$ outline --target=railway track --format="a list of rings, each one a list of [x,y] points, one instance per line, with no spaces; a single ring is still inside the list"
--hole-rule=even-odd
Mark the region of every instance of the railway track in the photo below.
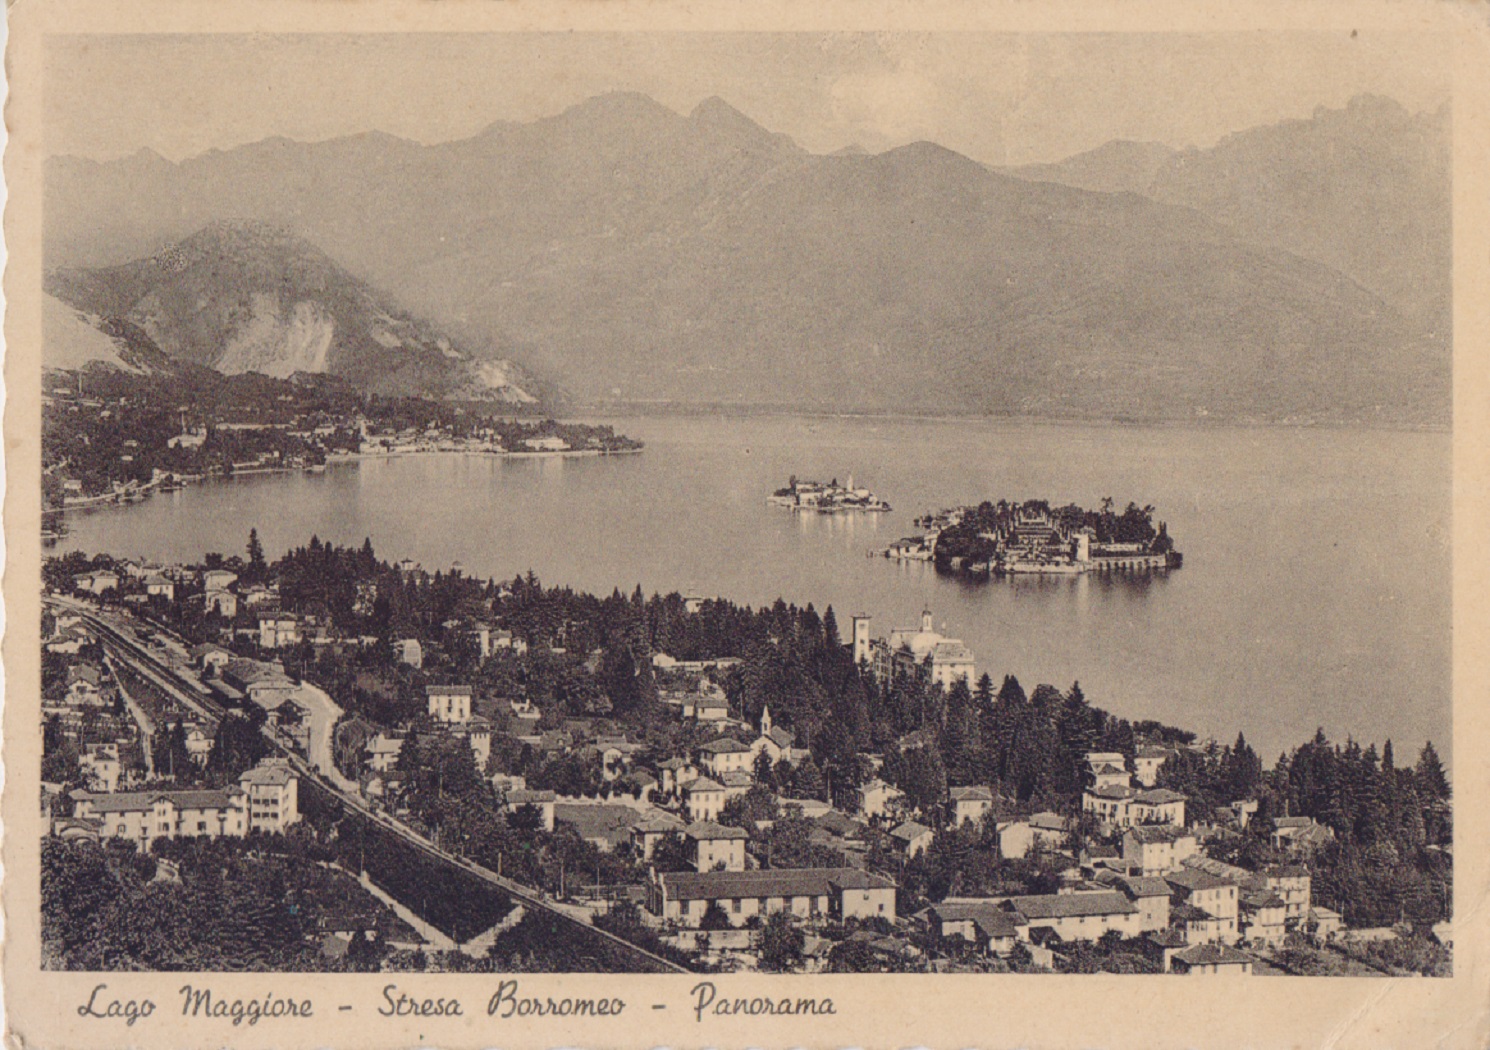
[[[402,822],[370,808],[361,798],[343,789],[267,732],[266,738],[277,753],[288,759],[298,773],[335,798],[346,809],[355,811],[432,858],[471,874],[509,894],[528,908],[541,910],[670,972],[688,973],[687,968],[596,926],[547,898],[541,891],[513,881],[467,859],[442,850]],[[228,710],[208,695],[202,684],[185,678],[141,644],[83,604],[48,596],[45,603],[78,613],[111,654],[194,713],[219,721]]]

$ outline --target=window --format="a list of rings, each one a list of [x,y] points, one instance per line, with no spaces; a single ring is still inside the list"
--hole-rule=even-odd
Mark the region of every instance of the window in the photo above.
[[[198,822],[197,827],[198,832],[205,832],[207,829],[207,823],[204,819]]]
[[[733,913],[737,914],[741,913],[743,904],[742,899],[736,898],[731,901],[731,909]]]

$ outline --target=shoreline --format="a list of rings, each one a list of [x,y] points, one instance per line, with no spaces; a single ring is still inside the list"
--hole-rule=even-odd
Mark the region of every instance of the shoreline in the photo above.
[[[318,474],[333,466],[369,460],[435,456],[452,456],[505,459],[568,458],[590,458],[641,453],[646,446],[625,449],[575,449],[559,451],[499,452],[459,449],[422,449],[394,452],[328,454],[324,463],[319,465],[288,467],[264,467],[217,474],[194,475],[184,480],[175,488],[163,490],[157,485],[144,486],[135,491],[138,498],[124,500],[116,495],[102,495],[86,503],[42,509],[42,517],[55,520],[74,513],[126,507],[142,503],[162,492],[178,492],[197,484],[226,482],[242,477],[300,474]]]
[[[848,411],[805,407],[755,406],[738,404],[716,405],[606,404],[570,405],[576,418],[691,419],[792,419],[860,422],[952,424],[1002,423],[1034,427],[1123,428],[1166,430],[1229,430],[1332,431],[1362,430],[1375,432],[1453,434],[1453,423],[1399,423],[1325,420],[1298,422],[1234,419],[1111,419],[1029,415],[1013,413],[907,413],[892,411]]]

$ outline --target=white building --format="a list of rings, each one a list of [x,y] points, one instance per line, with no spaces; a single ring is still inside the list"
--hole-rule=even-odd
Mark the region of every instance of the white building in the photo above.
[[[870,641],[868,637],[868,617],[854,617],[854,654],[856,662],[870,661],[877,676],[887,678],[896,672],[911,673],[925,669],[933,683],[948,687],[959,680],[971,683],[975,677],[975,663],[973,653],[961,640],[946,637],[935,631],[931,611],[923,610],[918,627],[893,628],[886,639]]]

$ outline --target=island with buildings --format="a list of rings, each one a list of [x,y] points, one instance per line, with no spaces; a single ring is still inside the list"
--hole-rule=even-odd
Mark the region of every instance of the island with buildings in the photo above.
[[[786,507],[799,511],[833,514],[853,512],[887,512],[892,509],[889,504],[866,488],[856,487],[851,474],[843,485],[835,478],[828,482],[802,480],[792,475],[787,486],[775,491],[767,500],[769,505]]]
[[[934,562],[938,571],[972,576],[1075,575],[1092,572],[1136,572],[1163,571],[1180,567],[1183,560],[1163,522],[1153,524],[1154,507],[1129,503],[1122,513],[1115,512],[1112,499],[1104,499],[1096,512],[1073,505],[1053,507],[1045,500],[983,502],[975,506],[961,506],[933,512],[916,520],[925,533],[899,539],[880,552],[890,559]]]
[[[205,554],[197,564],[153,564],[75,552],[45,562],[41,692],[43,962],[50,968],[480,972],[663,971],[1437,975],[1451,972],[1452,802],[1448,777],[1431,743],[1400,765],[1391,748],[1313,737],[1266,766],[1242,734],[1226,745],[1156,721],[1120,718],[1089,702],[1082,691],[979,673],[972,650],[938,629],[931,612],[876,637],[869,615],[854,615],[845,641],[832,609],[614,591],[608,598],[544,585],[531,573],[503,582],[381,557],[371,548],[310,542],[271,561],[252,534],[245,555]]]

